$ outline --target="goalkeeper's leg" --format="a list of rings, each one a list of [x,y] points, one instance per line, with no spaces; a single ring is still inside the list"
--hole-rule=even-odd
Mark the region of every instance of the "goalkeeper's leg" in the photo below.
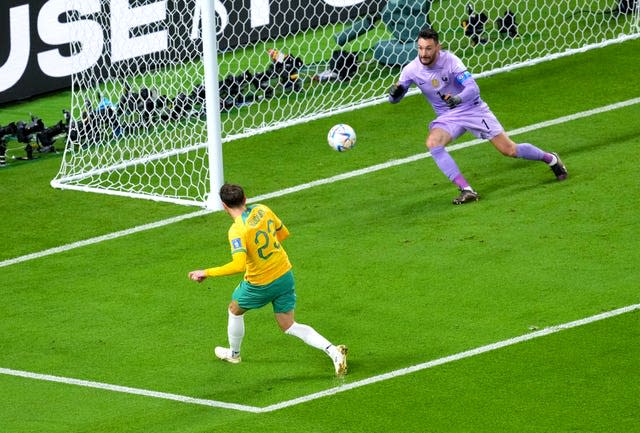
[[[431,129],[426,142],[427,147],[430,151],[433,159],[438,167],[460,190],[460,194],[453,199],[453,203],[457,205],[476,201],[479,199],[479,195],[470,185],[462,174],[455,161],[445,149],[445,145],[452,141],[453,137],[461,134],[464,130],[454,125],[448,125],[447,128],[452,129],[451,133],[435,121],[431,125]]]
[[[558,180],[564,180],[567,176],[567,171],[565,166],[556,153],[543,151],[531,143],[514,143],[504,132],[490,139],[492,143],[503,155],[512,157],[545,162],[556,176]]]

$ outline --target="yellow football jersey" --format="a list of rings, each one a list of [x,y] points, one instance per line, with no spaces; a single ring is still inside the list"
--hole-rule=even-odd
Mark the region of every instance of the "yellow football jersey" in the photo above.
[[[261,285],[270,283],[291,269],[291,265],[288,256],[281,243],[288,235],[288,230],[274,212],[264,204],[249,205],[244,213],[236,218],[230,228],[228,234],[232,255],[238,253],[245,252],[247,256],[246,263],[245,279],[252,284]]]

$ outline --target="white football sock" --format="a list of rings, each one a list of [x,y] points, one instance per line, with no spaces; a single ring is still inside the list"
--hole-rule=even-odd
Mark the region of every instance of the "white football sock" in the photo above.
[[[245,331],[244,322],[244,315],[235,315],[229,311],[228,326],[228,338],[230,346],[232,352],[232,356],[239,356],[241,344],[244,336]]]
[[[295,336],[299,338],[309,345],[320,350],[324,351],[327,355],[331,356],[333,351],[335,348],[330,342],[311,327],[310,326],[294,322],[292,326],[284,332],[287,334]]]

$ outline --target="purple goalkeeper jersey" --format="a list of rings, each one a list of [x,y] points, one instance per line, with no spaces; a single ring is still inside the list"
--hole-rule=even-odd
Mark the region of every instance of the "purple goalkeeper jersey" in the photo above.
[[[456,111],[462,111],[478,109],[487,110],[488,106],[481,100],[479,88],[472,76],[460,59],[454,54],[445,50],[440,50],[436,62],[430,67],[423,65],[417,57],[402,69],[398,84],[408,89],[412,83],[419,88],[438,116],[451,110],[442,98],[445,94],[458,95],[462,98],[462,103],[453,109]]]

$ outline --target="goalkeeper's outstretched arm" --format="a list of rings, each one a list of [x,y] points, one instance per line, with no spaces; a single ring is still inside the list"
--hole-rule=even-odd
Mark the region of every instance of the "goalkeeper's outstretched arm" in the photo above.
[[[389,90],[388,97],[389,102],[394,103],[398,103],[404,96],[407,92],[408,91],[408,87],[403,86],[399,84],[393,84],[390,88]]]

